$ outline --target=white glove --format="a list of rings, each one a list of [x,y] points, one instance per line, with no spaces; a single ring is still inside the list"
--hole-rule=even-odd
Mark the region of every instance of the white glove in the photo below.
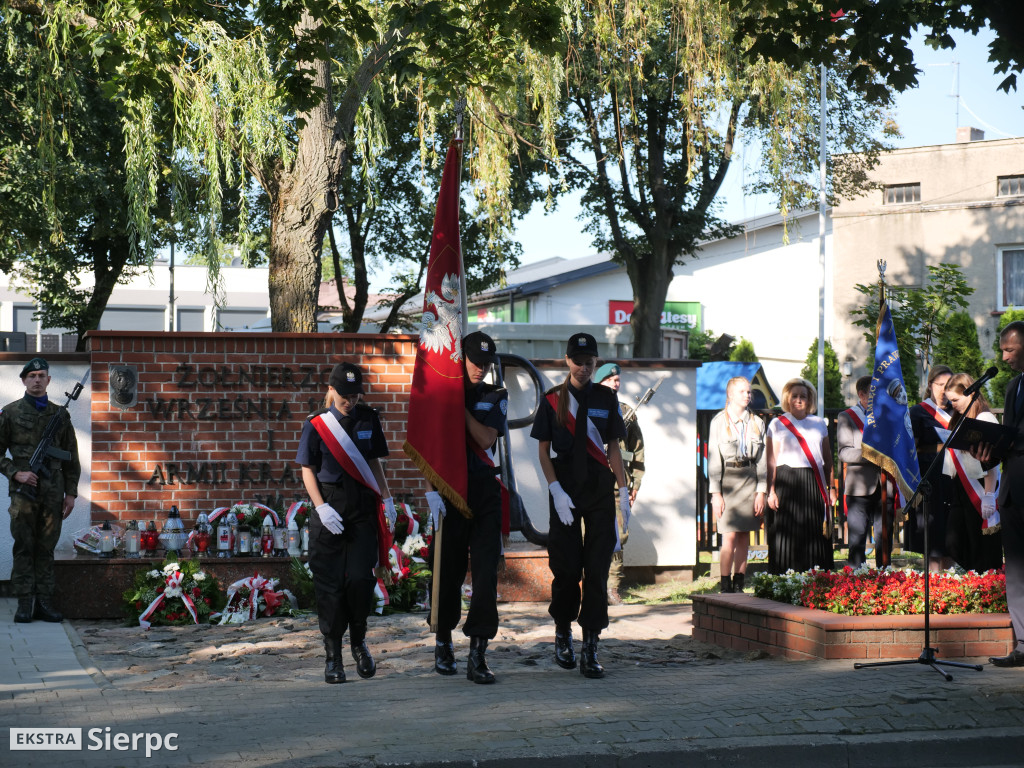
[[[437,491],[428,491],[425,495],[431,517],[433,529],[436,531],[438,529],[440,519],[446,515],[446,509],[443,498]]]
[[[383,500],[384,508],[384,512],[388,525],[389,530],[393,533],[397,517],[397,513],[392,496],[388,497]]]
[[[334,534],[339,535],[344,532],[344,528],[342,520],[339,514],[330,504],[325,503],[316,507],[316,510],[323,526],[329,531]]]
[[[566,526],[572,525],[573,521],[573,515],[571,511],[575,506],[570,496],[564,490],[561,486],[559,481],[555,481],[549,485],[549,489],[559,520]]]
[[[628,487],[623,487],[619,489],[619,507],[623,520],[623,530],[628,532],[628,528],[631,517],[631,507],[629,498],[630,494]]]
[[[982,515],[986,520],[990,518],[995,514],[997,509],[996,504],[996,493],[984,493],[982,500],[981,511]]]

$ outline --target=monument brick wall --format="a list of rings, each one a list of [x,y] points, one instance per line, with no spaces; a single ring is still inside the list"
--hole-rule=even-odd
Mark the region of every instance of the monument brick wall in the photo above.
[[[402,452],[417,337],[404,335],[232,333],[169,333],[98,331],[87,336],[92,368],[92,520],[163,520],[172,503],[178,507],[188,526],[199,513],[238,502],[259,501],[279,508],[306,497],[294,458],[304,418],[321,406],[331,368],[341,360],[358,364],[365,370],[366,403],[379,410],[391,453],[384,466],[392,495],[421,494],[425,489],[420,474]]]

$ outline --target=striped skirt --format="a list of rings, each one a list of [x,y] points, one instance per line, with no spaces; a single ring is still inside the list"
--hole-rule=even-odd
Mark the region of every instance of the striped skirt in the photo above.
[[[776,510],[766,510],[767,534],[769,549],[769,571],[774,574],[781,574],[792,568],[796,572],[806,571],[815,566],[827,569],[834,568],[833,548],[830,540],[823,531],[826,508],[816,482],[814,470],[808,467],[796,468],[782,465],[776,468],[775,489],[779,504]]]

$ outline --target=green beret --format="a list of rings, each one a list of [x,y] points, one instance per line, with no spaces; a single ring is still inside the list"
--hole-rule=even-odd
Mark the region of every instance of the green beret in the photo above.
[[[594,376],[594,382],[599,383],[613,376],[620,374],[620,367],[614,363],[607,363],[598,368]]]
[[[24,379],[29,373],[34,371],[49,370],[49,365],[47,361],[40,357],[35,357],[28,362],[23,368],[20,375],[20,378]]]

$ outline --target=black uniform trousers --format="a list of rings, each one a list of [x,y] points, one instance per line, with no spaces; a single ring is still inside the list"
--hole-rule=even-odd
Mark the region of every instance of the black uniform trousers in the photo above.
[[[316,514],[310,516],[310,554],[309,563],[313,577],[320,631],[326,638],[341,639],[351,625],[365,625],[375,602],[374,595],[376,579],[372,571],[378,559],[376,496],[370,491],[366,491],[357,502],[346,509],[344,491],[340,485],[320,484],[324,501],[339,511],[343,518],[344,530],[339,536],[324,528]]]
[[[566,626],[577,620],[582,629],[598,632],[608,626],[607,579],[616,540],[616,524],[615,481],[612,472],[594,459],[588,458],[586,478],[572,477],[571,460],[553,460],[557,479],[574,503],[572,526],[563,524],[555,510],[553,500],[549,499],[549,567],[553,576],[549,612],[557,626]]]
[[[888,531],[888,540],[883,542],[883,509],[881,499],[881,487],[879,486],[871,495],[865,496],[846,495],[849,555],[848,559],[851,566],[858,567],[866,563],[866,543],[869,530],[873,529],[874,553],[876,567],[880,567],[884,559],[883,553],[892,551],[892,530]]]
[[[469,474],[467,502],[474,517],[467,518],[453,508],[448,510],[443,521],[438,604],[438,628],[451,631],[456,628],[461,617],[461,590],[467,571],[471,567],[472,592],[463,633],[468,637],[495,638],[498,628],[497,593],[497,572],[501,551],[501,502],[500,487],[493,470],[486,470]]]
[[[973,570],[979,573],[1000,568],[1003,564],[1002,530],[989,534],[983,534],[981,517],[971,501],[959,480],[954,478],[954,494],[949,509],[946,536],[946,550],[956,563],[968,570]]]

